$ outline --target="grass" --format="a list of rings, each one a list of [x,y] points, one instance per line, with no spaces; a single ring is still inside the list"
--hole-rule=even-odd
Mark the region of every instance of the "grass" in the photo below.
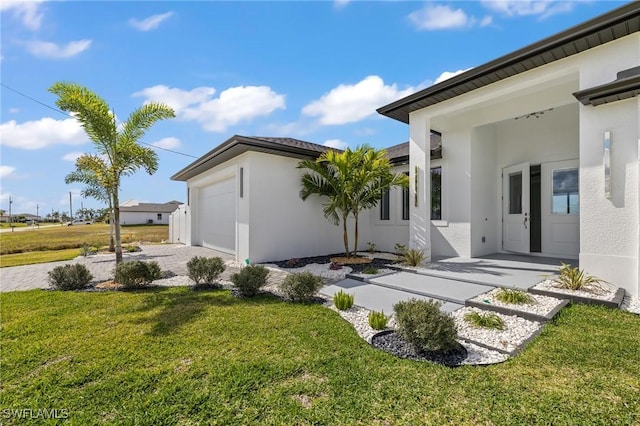
[[[185,288],[102,293],[37,291],[2,293],[2,364],[0,379],[3,408],[68,409],[70,424],[377,424],[575,424],[637,424],[640,420],[640,341],[640,319],[628,313],[599,307],[575,305],[564,310],[522,354],[506,363],[488,367],[445,368],[434,364],[401,360],[368,346],[335,312],[318,305],[287,304],[265,296],[249,300],[233,299],[228,291],[196,292]],[[2,419],[5,424],[23,424],[16,419]]]
[[[504,321],[497,314],[491,313],[479,313],[475,311],[471,311],[464,315],[464,320],[469,323],[475,327],[480,328],[486,328],[491,329],[504,330],[505,326]]]
[[[80,255],[80,250],[75,248],[74,249],[54,250],[20,253],[4,255],[0,256],[0,267],[7,267],[59,261],[64,261],[74,259]]]
[[[535,303],[535,299],[530,295],[523,291],[515,289],[502,288],[498,290],[496,295],[496,299],[504,303],[515,304],[530,304]]]
[[[22,227],[26,227],[28,225],[25,223],[15,222],[12,224],[3,222],[1,223],[0,224],[0,229],[9,229],[13,224],[13,227],[18,228]]]

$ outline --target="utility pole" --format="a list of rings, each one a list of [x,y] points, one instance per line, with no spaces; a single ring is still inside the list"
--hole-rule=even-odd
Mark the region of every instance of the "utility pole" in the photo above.
[[[14,232],[14,228],[12,222],[12,205],[13,199],[10,195],[9,197],[9,224],[11,228],[11,231]]]
[[[39,219],[39,204],[37,204],[36,207],[37,211],[36,218],[36,222],[38,225],[39,228],[40,217]]]
[[[72,193],[70,190],[69,195],[70,213],[70,221],[73,222],[73,218],[72,203]]]

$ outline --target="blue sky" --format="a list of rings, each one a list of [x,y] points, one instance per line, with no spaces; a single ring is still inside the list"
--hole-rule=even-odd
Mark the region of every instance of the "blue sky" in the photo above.
[[[3,0],[1,4],[1,83],[53,107],[57,98],[46,91],[55,81],[72,81],[86,86],[106,99],[121,120],[146,101],[161,101],[173,106],[178,118],[157,124],[142,141],[194,156],[204,154],[234,134],[293,137],[338,147],[366,144],[384,148],[408,140],[408,126],[375,113],[375,109],[463,70],[474,67],[620,6],[625,2],[602,1],[448,1],[409,2],[391,1],[245,2],[102,2],[50,2]],[[36,203],[42,213],[68,210],[69,191],[73,194],[74,207],[101,207],[97,201],[79,197],[81,186],[64,184],[64,176],[72,170],[78,153],[92,152],[94,148],[75,121],[1,86],[0,131],[0,208],[7,210],[9,195],[13,198],[12,212],[36,214]],[[151,177],[142,172],[123,179],[121,200],[134,199],[148,202],[185,201],[186,185],[168,178],[195,159],[159,149],[159,171]]]

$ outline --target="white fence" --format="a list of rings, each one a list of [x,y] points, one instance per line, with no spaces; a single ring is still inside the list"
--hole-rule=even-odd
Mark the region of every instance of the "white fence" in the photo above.
[[[182,204],[174,212],[170,214],[169,219],[169,239],[171,243],[179,243],[186,244],[187,226],[187,212],[186,205]]]

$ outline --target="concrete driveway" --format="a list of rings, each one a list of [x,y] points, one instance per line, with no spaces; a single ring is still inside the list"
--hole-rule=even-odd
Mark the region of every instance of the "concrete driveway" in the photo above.
[[[49,288],[48,273],[57,266],[73,263],[85,264],[94,277],[94,281],[105,281],[113,277],[113,272],[115,265],[115,254],[102,254],[78,258],[68,261],[56,262],[12,267],[0,268],[0,292],[20,290],[28,290],[40,288]],[[163,271],[170,271],[177,275],[187,275],[186,263],[194,256],[221,257],[224,261],[235,260],[234,256],[214,250],[201,247],[187,246],[179,244],[164,244],[160,245],[143,245],[140,252],[123,254],[124,260],[156,260]]]

